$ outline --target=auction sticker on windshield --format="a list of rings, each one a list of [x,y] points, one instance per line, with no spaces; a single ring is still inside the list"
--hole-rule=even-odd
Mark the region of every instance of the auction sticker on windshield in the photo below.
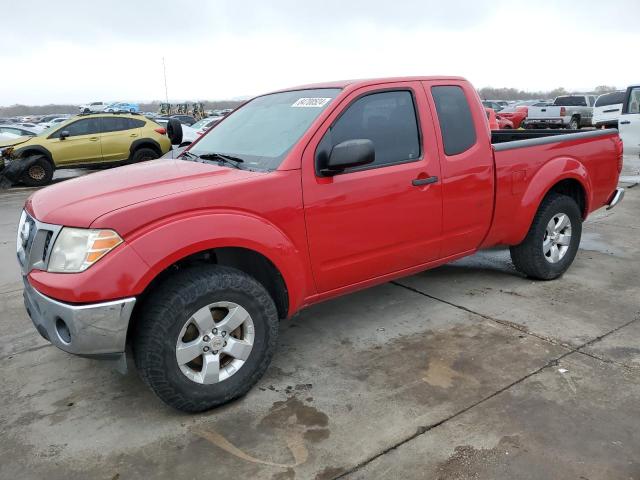
[[[325,106],[332,98],[317,98],[319,97],[313,98],[306,97],[304,98],[299,98],[291,107],[296,107],[319,108]]]

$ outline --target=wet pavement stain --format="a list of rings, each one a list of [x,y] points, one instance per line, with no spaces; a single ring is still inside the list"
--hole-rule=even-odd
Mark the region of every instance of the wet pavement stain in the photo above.
[[[486,478],[483,473],[494,470],[495,466],[504,464],[504,457],[517,451],[521,448],[519,437],[516,435],[512,436],[504,436],[495,447],[488,449],[477,449],[469,445],[456,446],[453,453],[449,459],[437,468],[437,480],[454,479],[467,479]]]
[[[328,416],[314,407],[306,404],[294,396],[286,400],[274,402],[269,412],[259,423],[258,428],[271,438],[283,438],[294,462],[281,463],[259,458],[245,451],[239,446],[231,442],[222,434],[210,427],[202,426],[194,426],[189,430],[194,434],[204,439],[224,451],[244,461],[255,464],[288,469],[284,472],[278,472],[276,478],[286,479],[292,478],[288,472],[294,468],[307,462],[310,454],[306,443],[317,443],[328,439],[330,435],[330,430],[326,428],[329,422]]]
[[[263,426],[277,428],[287,424],[292,420],[298,425],[308,427],[326,427],[328,424],[328,416],[311,405],[306,405],[295,396],[283,401],[276,401],[271,408],[269,414],[263,418],[259,425]]]

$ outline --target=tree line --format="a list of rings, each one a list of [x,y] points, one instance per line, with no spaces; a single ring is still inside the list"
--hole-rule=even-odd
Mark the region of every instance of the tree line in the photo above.
[[[593,91],[583,92],[570,91],[562,87],[557,88],[549,91],[526,91],[513,88],[502,87],[504,88],[485,87],[478,90],[479,95],[482,99],[501,100],[522,100],[545,99],[552,99],[558,96],[578,93],[599,95],[617,90],[615,86],[602,85],[596,87]]]
[[[34,106],[17,104],[12,106],[0,107],[0,117],[9,117],[31,115],[66,114],[73,114],[78,113],[78,105],[64,104],[53,104]],[[228,100],[230,101],[201,101],[204,105],[205,110],[235,108],[244,102]],[[141,112],[159,112],[161,101],[153,101],[138,104]]]

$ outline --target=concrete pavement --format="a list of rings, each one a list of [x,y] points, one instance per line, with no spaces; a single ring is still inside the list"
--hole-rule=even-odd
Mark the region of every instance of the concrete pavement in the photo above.
[[[639,272],[640,189],[631,188],[621,206],[609,212],[600,210],[585,224],[581,249],[573,266],[561,280],[536,283],[515,273],[505,249],[485,252],[444,267],[309,308],[282,326],[279,349],[267,374],[245,398],[206,414],[186,415],[168,409],[144,387],[134,371],[123,377],[99,362],[73,357],[53,348],[37,335],[21,306],[20,276],[14,258],[16,220],[28,191],[18,190],[0,194],[0,403],[0,478],[98,479],[222,477],[280,479],[378,478],[503,479],[522,478],[640,479],[640,287]],[[632,182],[639,162],[628,160],[625,181]]]

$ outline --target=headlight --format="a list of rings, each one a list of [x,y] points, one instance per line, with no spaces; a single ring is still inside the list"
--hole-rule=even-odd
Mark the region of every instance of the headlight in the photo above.
[[[14,148],[13,146],[8,146],[10,147],[6,147],[0,148],[0,158],[6,158],[10,157],[11,153],[13,152]]]
[[[87,269],[114,248],[124,241],[114,230],[85,229],[64,227],[58,235],[52,250],[49,261],[48,272],[71,273],[81,272]]]

